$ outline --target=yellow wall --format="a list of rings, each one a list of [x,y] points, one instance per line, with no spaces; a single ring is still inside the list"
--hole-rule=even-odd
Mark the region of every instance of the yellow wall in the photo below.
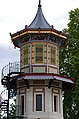
[[[22,59],[23,61],[22,49],[24,48],[21,48],[21,53],[20,57],[21,55],[20,61],[21,59],[21,67],[27,67],[28,69],[28,73],[29,71],[28,65],[30,68],[30,64],[34,65],[35,64],[39,65],[38,66],[37,65],[38,69],[41,64],[45,65],[46,63],[48,66],[49,67],[51,66],[51,68],[49,68],[49,71],[50,72],[57,73],[58,72],[59,62],[58,64],[59,60],[59,57],[58,46],[54,44],[51,42],[34,42],[32,43],[25,44],[25,45],[21,47],[28,47],[29,48],[28,51],[28,63],[25,64],[27,65],[24,65]],[[35,55],[36,57],[35,53],[37,53],[33,50],[35,50],[35,46],[38,44],[39,46],[40,44],[43,45],[43,55],[44,53],[43,59],[43,63],[38,62],[40,63],[37,63],[35,61]],[[52,63],[51,60],[51,49],[53,46],[56,50],[56,55],[53,56],[56,56],[55,61],[55,63]],[[27,55],[26,53],[25,55]],[[32,66],[31,68],[33,68]]]

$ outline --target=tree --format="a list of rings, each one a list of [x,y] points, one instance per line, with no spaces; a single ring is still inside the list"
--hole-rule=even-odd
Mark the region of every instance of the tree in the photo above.
[[[61,48],[60,51],[60,70],[61,74],[66,75],[75,79],[75,85],[74,90],[70,91],[65,91],[64,96],[64,119],[79,119],[79,79],[78,81],[79,77],[79,8],[72,10],[69,12],[69,19],[68,28],[63,31],[64,32],[69,34],[68,42],[66,48]]]
[[[16,115],[16,99],[14,99],[14,102],[10,104],[9,117],[13,118],[12,117],[14,118]]]

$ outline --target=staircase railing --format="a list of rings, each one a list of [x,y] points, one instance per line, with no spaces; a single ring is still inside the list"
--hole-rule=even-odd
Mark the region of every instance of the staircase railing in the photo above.
[[[6,86],[6,90],[2,91],[1,95],[0,96],[1,98],[0,107],[2,111],[2,112],[7,113],[7,117],[8,119],[9,111],[9,99],[10,99],[16,95],[15,92],[16,94],[16,90],[15,91],[16,88],[15,86],[15,89],[11,88],[10,85],[10,81],[11,77],[13,77],[19,74],[20,72],[20,63],[18,62],[12,62],[14,63],[10,63],[4,67],[3,67],[1,76],[1,80],[2,86],[3,84],[5,88]]]
[[[20,70],[20,63],[18,62],[12,62],[14,63],[10,63],[4,67],[3,66],[1,77],[2,80],[4,77],[5,75],[6,77],[9,73],[14,72],[19,72]]]
[[[7,108],[8,96],[8,91],[6,89],[2,91],[0,95],[0,107],[3,114],[6,113],[7,113]]]

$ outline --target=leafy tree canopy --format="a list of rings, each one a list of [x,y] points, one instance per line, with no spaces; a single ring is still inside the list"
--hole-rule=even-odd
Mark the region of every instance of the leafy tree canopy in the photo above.
[[[16,99],[14,99],[14,102],[10,104],[9,117],[14,118],[16,117]]]
[[[64,96],[65,97],[64,100],[64,119],[79,119],[79,8],[77,8],[75,9],[70,11],[69,14],[69,19],[68,28],[63,30],[63,32],[67,33],[68,34],[69,34],[67,46],[65,48],[61,48],[60,51],[60,73],[64,75],[66,75],[75,79],[75,83],[74,90],[72,91],[65,91]]]

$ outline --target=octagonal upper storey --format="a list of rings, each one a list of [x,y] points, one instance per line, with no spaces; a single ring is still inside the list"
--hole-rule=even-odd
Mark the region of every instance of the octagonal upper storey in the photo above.
[[[31,73],[54,73],[58,74],[59,72],[59,50],[58,45],[55,44],[50,41],[37,40],[35,41],[30,41],[26,44],[22,45],[20,49],[21,49],[20,52],[21,65],[19,66],[21,66],[21,70],[22,72]]]
[[[53,25],[51,26],[46,20],[44,16],[42,11],[42,7],[40,1],[40,0],[39,1],[39,3],[37,12],[35,17],[31,24],[28,26],[26,25],[24,29],[13,34],[10,33],[11,39],[15,47],[21,48],[20,49],[20,65],[21,71],[28,73],[53,73],[58,74],[59,72],[59,46],[65,46],[66,42],[67,42],[67,38],[66,34],[62,33],[62,32],[55,29],[54,29]]]

